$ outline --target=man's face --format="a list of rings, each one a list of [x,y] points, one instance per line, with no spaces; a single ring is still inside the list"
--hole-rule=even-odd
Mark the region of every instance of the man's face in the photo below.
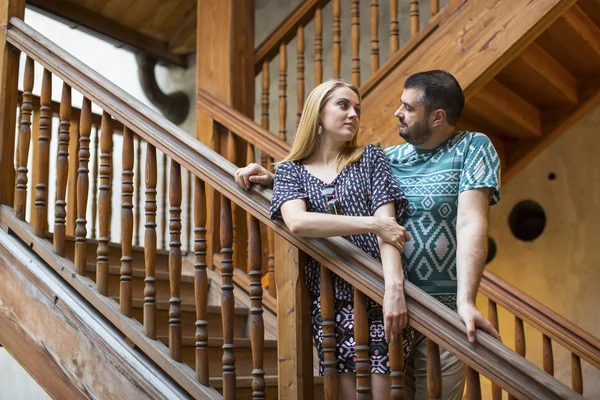
[[[401,104],[394,114],[398,118],[400,123],[399,128],[399,135],[407,142],[417,146],[423,144],[428,141],[432,133],[431,127],[429,123],[429,119],[424,106],[419,100],[421,91],[414,89],[405,89],[401,97]]]

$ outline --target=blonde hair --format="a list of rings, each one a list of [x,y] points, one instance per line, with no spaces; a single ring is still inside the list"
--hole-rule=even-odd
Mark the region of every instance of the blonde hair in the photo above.
[[[352,90],[358,97],[360,102],[361,97],[358,88],[341,80],[329,80],[321,84],[311,91],[305,103],[299,123],[294,141],[290,153],[280,162],[289,161],[301,161],[307,158],[313,153],[318,141],[320,116],[326,103],[331,99],[333,92],[339,88],[346,87]],[[358,131],[359,125],[357,123],[356,132],[353,138],[345,144],[337,155],[335,164],[338,172],[347,166],[359,160],[363,153],[365,147],[357,145],[358,139]]]

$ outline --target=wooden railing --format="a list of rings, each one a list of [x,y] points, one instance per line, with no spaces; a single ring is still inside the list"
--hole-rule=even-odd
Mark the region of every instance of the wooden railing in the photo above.
[[[234,184],[235,166],[152,111],[29,27],[21,19],[11,18],[7,35],[8,43],[27,55],[20,123],[14,209],[0,208],[12,230],[33,246],[34,250],[134,344],[195,398],[217,398],[219,393],[208,387],[208,334],[206,316],[207,294],[206,233],[204,226],[207,216],[205,189],[207,184],[220,194],[221,210],[220,239],[221,243],[222,315],[223,358],[222,362],[223,398],[236,398],[236,365],[233,335],[234,324],[233,245],[232,203],[250,213],[250,269],[252,304],[251,342],[253,359],[253,398],[264,398],[265,381],[262,363],[264,354],[259,221],[273,230],[276,244],[279,342],[279,394],[281,398],[309,398],[312,387],[312,352],[306,336],[311,331],[306,308],[308,296],[302,286],[303,260],[307,254],[322,263],[321,289],[326,353],[324,387],[326,398],[337,398],[336,371],[331,359],[336,348],[332,340],[333,318],[332,272],[354,285],[358,294],[382,303],[384,286],[380,264],[341,238],[319,240],[296,237],[282,224],[269,219],[270,190],[252,189],[248,194]],[[457,316],[408,282],[406,292],[411,325],[429,338],[428,352],[430,397],[440,399],[442,392],[438,344],[454,353],[471,368],[468,381],[469,398],[480,398],[479,373],[485,376],[515,397],[564,399],[581,397],[495,340],[481,332],[475,345],[468,342],[463,324]],[[48,204],[48,182],[36,181],[36,211],[30,225],[25,222],[27,204],[28,156],[31,139],[32,76],[34,61],[42,65],[46,75],[63,79],[63,96],[59,110],[60,124],[53,246],[46,240],[44,225]],[[181,227],[182,168],[194,175],[195,293],[195,372],[182,363],[182,333],[180,288],[182,276]],[[154,265],[157,247],[155,222],[157,169],[157,149],[170,158],[169,207],[170,220],[169,264],[170,296],[168,349],[156,339],[156,295]],[[146,144],[146,169],[145,294],[143,326],[130,318],[132,299],[132,210],[134,154],[133,143],[136,138]],[[119,290],[119,308],[114,300],[106,297],[108,221],[113,206],[109,193],[113,160],[110,150],[113,118],[123,124],[121,211],[123,230],[120,242],[122,251]],[[100,159],[98,195],[99,230],[95,285],[85,274],[88,170],[92,102],[103,110],[100,132]],[[65,196],[68,184],[74,184],[67,175],[72,89],[84,96],[81,111],[78,160],[76,245],[74,264],[63,257],[65,244],[64,227],[71,209]],[[40,138],[37,143],[39,158],[34,164],[40,170],[49,168],[47,95],[50,78],[43,81]],[[231,120],[214,117],[214,131],[245,137],[251,130],[269,134],[248,119],[227,109],[235,117]],[[392,346],[392,398],[402,397],[403,385],[401,346]],[[366,328],[365,307],[355,307],[358,330]],[[361,377],[357,387],[369,391],[368,374]]]

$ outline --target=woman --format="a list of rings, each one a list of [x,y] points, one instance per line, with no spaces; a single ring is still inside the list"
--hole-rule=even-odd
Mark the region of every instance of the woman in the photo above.
[[[401,258],[404,241],[410,239],[404,228],[397,224],[396,219],[405,209],[406,201],[380,148],[372,145],[362,147],[357,145],[360,111],[360,96],[357,88],[341,81],[333,80],[319,85],[308,96],[290,154],[278,165],[274,178],[274,188],[271,203],[271,218],[283,220],[293,234],[308,237],[341,236],[382,262],[385,285],[383,308],[369,298],[367,302],[369,327],[369,347],[372,395],[373,400],[388,398],[390,389],[388,346],[389,341],[400,340],[401,330],[408,324],[403,286],[404,281]],[[339,398],[355,398],[355,359],[353,321],[353,287],[339,277],[334,276],[335,315],[337,345],[336,350]],[[313,296],[313,334],[319,356],[321,375],[323,370],[322,336],[319,288],[320,264],[310,257],[306,267],[306,283]],[[269,185],[272,178],[269,172],[254,164],[236,171],[236,182],[248,190],[251,181]]]

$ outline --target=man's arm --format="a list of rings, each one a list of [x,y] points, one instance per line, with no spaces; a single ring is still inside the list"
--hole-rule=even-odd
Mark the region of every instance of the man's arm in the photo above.
[[[492,188],[480,188],[465,191],[459,194],[458,202],[457,231],[458,246],[457,251],[457,305],[459,315],[466,325],[469,341],[474,342],[476,338],[475,328],[480,328],[500,340],[499,334],[493,327],[490,322],[486,320],[476,306],[475,302],[487,255],[488,239],[488,220],[489,204]]]

